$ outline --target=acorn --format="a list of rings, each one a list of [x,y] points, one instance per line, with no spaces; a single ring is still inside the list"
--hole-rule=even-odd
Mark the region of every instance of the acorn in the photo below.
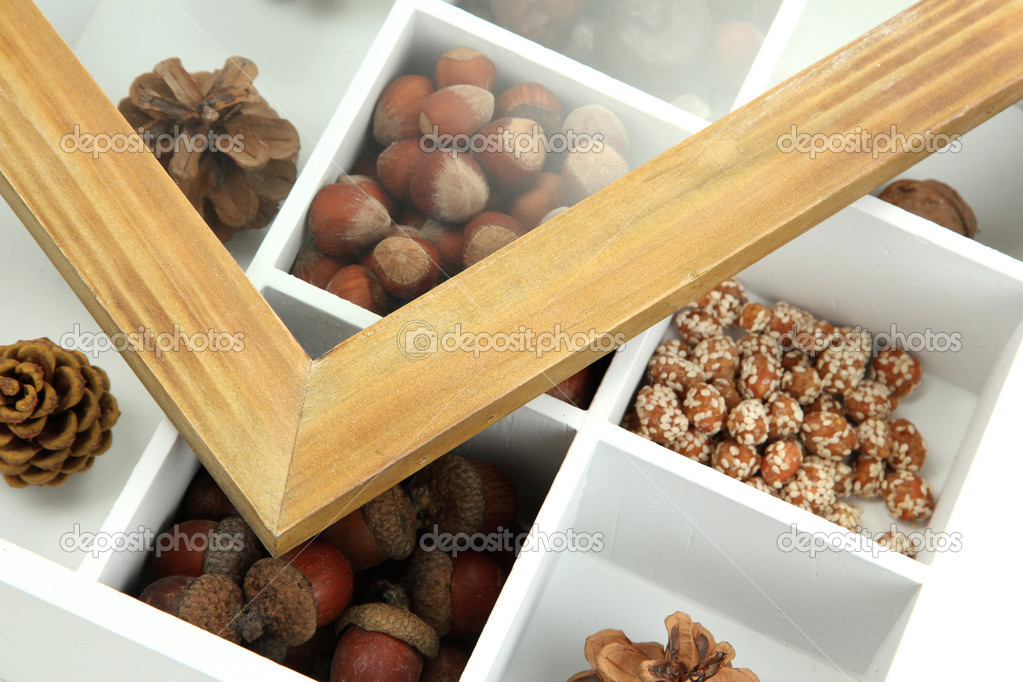
[[[450,636],[457,637],[477,635],[481,632],[499,595],[504,582],[504,575],[495,559],[489,555],[475,552],[462,552],[453,557],[443,551],[418,549],[413,555],[406,578],[413,612],[432,626],[441,637]]]
[[[198,577],[184,576],[167,576],[156,581],[145,588],[139,596],[140,600],[167,613],[235,643],[241,643],[241,636],[235,619],[241,611],[243,604],[241,588],[227,576],[211,574]]]
[[[422,671],[424,658],[432,658],[437,654],[439,646],[438,635],[431,626],[404,608],[386,603],[371,603],[350,607],[342,615],[337,625],[342,634],[336,648],[331,667],[330,682],[417,682]]]
[[[547,394],[580,408],[587,409],[594,396],[599,383],[599,378],[591,365],[584,368],[557,385],[548,390]]]
[[[215,521],[219,521],[228,516],[235,516],[239,515],[233,504],[205,468],[200,468],[189,485],[184,497],[184,514],[187,519],[209,519]]]
[[[317,630],[337,618],[350,602],[354,587],[353,576],[349,563],[342,553],[334,547],[323,542],[311,541],[278,558],[266,558],[255,563],[245,576],[244,587],[247,604],[245,612],[239,619],[242,636],[250,643],[263,636],[270,636],[288,646],[296,646],[309,640]]]
[[[429,528],[435,526],[438,533],[460,533],[493,532],[500,527],[508,528],[517,513],[518,499],[513,483],[498,467],[486,462],[466,459],[454,453],[448,453],[419,472],[410,490],[410,495],[424,526]]]
[[[415,546],[417,526],[416,513],[409,496],[401,486],[394,486],[355,511],[349,514],[323,531],[318,540],[331,544],[342,552],[349,561],[353,571],[360,571],[377,566],[388,559],[403,560],[411,554]]]
[[[208,573],[223,574],[240,584],[245,571],[262,555],[262,549],[257,537],[241,517],[234,516],[226,518],[219,522],[208,520],[193,520],[174,525],[158,539],[152,566],[154,575],[158,578],[172,575],[197,577]]]
[[[440,647],[437,655],[426,663],[418,682],[459,682],[470,656],[461,648],[451,643],[443,643]]]

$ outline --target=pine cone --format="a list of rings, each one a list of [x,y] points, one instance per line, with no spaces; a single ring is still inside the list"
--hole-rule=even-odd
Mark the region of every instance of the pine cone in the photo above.
[[[110,431],[120,415],[115,398],[109,393],[109,380],[104,370],[90,365],[83,353],[63,349],[46,338],[33,341],[22,341],[10,346],[0,346],[0,472],[10,486],[18,488],[33,485],[57,486],[64,482],[71,474],[88,470],[96,457],[109,449],[112,438]]]
[[[225,242],[238,230],[262,228],[272,220],[296,180],[299,137],[294,126],[280,117],[259,95],[252,83],[259,70],[249,59],[231,56],[220,71],[188,73],[176,57],[156,64],[153,72],[140,75],[132,84],[129,96],[120,102],[119,109],[136,131],[140,131],[147,145],[221,241]]]

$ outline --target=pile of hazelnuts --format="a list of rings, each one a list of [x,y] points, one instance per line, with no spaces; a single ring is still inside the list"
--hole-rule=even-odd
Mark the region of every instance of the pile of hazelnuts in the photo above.
[[[402,485],[395,486],[326,529],[320,536],[277,558],[268,557],[252,532],[208,473],[201,470],[185,494],[180,521],[158,537],[149,570],[152,581],[138,597],[146,603],[313,678],[333,682],[453,682],[459,679],[475,640],[484,627],[515,557],[510,543],[481,543],[488,551],[458,551],[458,544],[446,545],[440,539],[462,533],[508,537],[518,511],[518,496],[510,479],[497,466],[448,453]],[[432,542],[420,541],[423,532],[435,533]]]
[[[918,474],[927,456],[927,445],[918,428],[909,420],[892,416],[897,406],[917,388],[922,378],[922,366],[912,355],[896,347],[874,349],[872,336],[862,328],[838,327],[784,301],[768,306],[750,301],[742,284],[730,279],[679,312],[673,319],[679,336],[661,345],[648,363],[647,378],[622,426],[674,451],[851,530],[861,531],[861,510],[844,500],[852,495],[864,499],[882,498],[892,516],[900,522],[924,522],[932,515],[936,498],[930,485]],[[874,538],[882,545],[911,556],[916,552],[906,533],[895,529]]]
[[[420,75],[401,75],[384,88],[374,110],[371,147],[353,169],[319,191],[308,213],[310,240],[301,247],[291,274],[377,314],[384,315],[467,268],[471,267],[558,213],[628,173],[629,132],[615,114],[601,105],[584,106],[566,114],[559,97],[539,83],[518,83],[495,97],[498,69],[488,57],[470,48],[456,48],[439,57],[433,78]],[[569,389],[555,395],[581,404]]]

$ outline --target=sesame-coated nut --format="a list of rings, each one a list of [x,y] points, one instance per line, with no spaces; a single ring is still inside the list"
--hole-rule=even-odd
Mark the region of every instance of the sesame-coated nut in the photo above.
[[[912,539],[900,530],[889,531],[876,538],[875,542],[881,546],[911,558],[915,557],[918,553],[917,548]]]
[[[912,472],[906,471],[895,471],[886,476],[882,485],[882,494],[890,513],[899,520],[906,521],[914,521],[925,520],[933,514],[935,502],[933,490],[927,482]]]
[[[871,378],[888,387],[897,398],[904,398],[914,391],[919,384],[922,376],[922,369],[920,363],[907,352],[897,348],[890,348],[879,352],[874,360],[871,369]]]
[[[809,453],[833,460],[841,459],[850,454],[857,446],[856,437],[852,428],[841,414],[829,412],[814,412],[804,416],[804,420],[800,432],[801,440]]]
[[[739,315],[738,324],[750,334],[761,334],[766,330],[771,320],[771,310],[762,304],[754,302],[750,302],[745,304],[741,309]]]
[[[709,435],[690,428],[687,432],[668,445],[668,448],[681,455],[705,465],[710,464],[713,447]]]
[[[780,364],[782,356],[781,349],[775,340],[767,335],[763,334],[750,334],[741,338],[737,343],[737,348],[741,359],[758,354],[763,354],[775,360]]]
[[[641,388],[636,399],[636,411],[641,425],[647,429],[651,440],[663,444],[667,444],[681,436],[688,428],[688,421],[683,411],[675,391],[666,386],[657,384]]]
[[[686,308],[677,314],[674,320],[679,330],[682,340],[691,345],[695,345],[704,340],[723,335],[723,328],[721,322],[709,312],[699,309]]]
[[[782,371],[780,364],[770,356],[757,353],[744,358],[740,366],[737,388],[741,396],[747,399],[763,400],[776,391],[780,386]]]
[[[926,442],[920,432],[913,423],[905,419],[895,419],[888,423],[892,438],[892,455],[890,461],[891,466],[896,470],[915,472],[921,468],[927,456],[927,447]]]
[[[671,339],[662,344],[658,347],[653,355],[654,357],[662,355],[666,355],[683,359],[689,359],[690,347],[684,342],[678,339]]]
[[[710,385],[705,384],[698,386],[694,386],[687,391],[682,406],[692,428],[709,435],[717,434],[723,427],[727,414],[725,401],[718,391]]]
[[[792,333],[800,323],[807,325],[812,324],[814,317],[805,311],[793,305],[783,301],[779,301],[773,306],[771,321],[765,333],[776,340],[783,335]]]
[[[652,383],[664,385],[682,394],[689,388],[705,384],[706,377],[702,369],[697,365],[689,360],[683,359],[679,356],[673,356],[669,354],[659,354],[652,357],[648,365],[648,375]]]
[[[798,436],[803,419],[803,412],[797,401],[781,392],[775,392],[769,396],[765,404],[768,413],[769,439],[774,440],[779,440],[791,437]]]
[[[766,483],[760,475],[754,475],[744,481],[747,485],[777,498],[780,498],[778,491]]]
[[[886,386],[876,381],[868,379],[862,379],[859,384],[844,394],[843,403],[847,414],[854,422],[860,422],[869,418],[888,419],[893,409],[890,391]]]
[[[734,379],[739,366],[739,356],[736,344],[730,337],[721,336],[702,341],[693,348],[691,358],[703,371],[709,379],[715,378]]]
[[[786,335],[782,335],[779,340],[785,350],[797,349],[810,356],[815,357],[831,345],[835,331],[835,327],[825,320],[819,320],[806,317],[797,320],[793,331],[786,339]]]
[[[731,477],[744,481],[759,471],[762,458],[754,447],[742,444],[734,440],[726,440],[718,444],[712,456],[712,467]]]
[[[749,300],[744,287],[737,281],[730,279],[723,282],[717,287],[698,299],[693,305],[698,308],[703,309],[715,316],[724,326],[732,326],[737,324],[742,307]]]
[[[861,454],[887,461],[891,456],[894,443],[890,427],[888,423],[880,419],[874,418],[868,418],[855,427],[858,444],[858,450]]]
[[[843,501],[836,501],[833,506],[830,512],[825,514],[823,518],[847,529],[855,531],[860,527],[861,511],[852,505]]]
[[[749,399],[741,402],[729,412],[726,424],[729,432],[734,440],[743,445],[758,445],[763,443],[767,440],[769,431],[768,414],[764,404],[758,400]]]
[[[761,465],[761,475],[765,483],[773,489],[779,489],[793,478],[803,462],[803,448],[799,441],[791,439],[773,442],[765,448]]]
[[[804,416],[814,412],[832,412],[838,414],[844,414],[844,408],[840,398],[823,392],[818,398],[804,407]]]
[[[856,459],[853,466],[853,478],[852,493],[857,496],[866,499],[874,498],[880,495],[886,472],[886,464],[884,460],[861,454]]]
[[[802,406],[810,405],[821,396],[823,385],[815,368],[807,366],[795,366],[783,371],[780,383],[781,391],[793,398]]]
[[[739,394],[734,381],[717,378],[711,381],[709,384],[715,388],[725,401],[727,411],[729,412],[737,406],[742,399]]]
[[[836,395],[843,395],[857,385],[864,376],[869,356],[856,350],[841,346],[827,348],[817,356],[816,368],[821,379],[824,391]]]
[[[782,498],[791,503],[815,514],[822,515],[831,510],[838,499],[834,487],[834,474],[832,465],[818,458],[806,457],[801,468],[797,471],[793,479],[781,488]]]
[[[781,362],[783,369],[790,370],[796,367],[809,368],[815,367],[810,357],[800,350],[790,350],[783,352]]]

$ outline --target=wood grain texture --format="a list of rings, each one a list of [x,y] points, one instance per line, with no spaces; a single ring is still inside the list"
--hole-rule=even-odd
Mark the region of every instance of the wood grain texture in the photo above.
[[[864,130],[874,133],[902,132],[963,133],[1023,96],[1023,2],[996,0],[966,3],[947,0],[922,3],[628,175],[618,182],[351,339],[314,364],[280,529],[284,548],[395,483],[592,361],[595,354],[561,351],[544,354],[440,352],[415,361],[403,355],[397,344],[407,324],[424,323],[441,335],[459,325],[465,332],[483,334],[515,333],[522,324],[535,332],[637,334],[923,158],[923,154],[830,153],[815,157],[779,151],[778,138],[789,132],[841,134]]]
[[[124,353],[125,359],[266,542],[271,542],[283,495],[309,364],[308,357],[150,153],[66,153],[74,145],[60,142],[70,132],[128,136],[132,129],[37,9],[29,0],[4,0],[0,12],[0,191],[107,334],[138,332],[140,327],[156,335],[178,333],[177,340],[210,331],[239,337],[245,348],[239,352],[140,352]]]
[[[184,334],[212,329],[245,335],[245,350],[237,353],[133,353],[128,361],[272,551],[284,552],[597,358],[602,352],[576,349],[571,342],[545,352],[445,351],[441,342],[454,329],[481,339],[504,335],[635,335],[923,158],[924,153],[783,153],[778,140],[794,128],[803,134],[843,135],[857,131],[948,134],[965,132],[1023,96],[1023,3],[1018,0],[925,1],[686,141],[564,214],[337,347],[319,361],[311,362],[154,160],[145,154],[67,155],[58,141],[77,124],[87,132],[129,132],[126,124],[28,0],[9,0],[0,7],[0,189],[105,330],[171,329],[176,323]],[[415,332],[436,334],[440,349],[412,360],[399,345]]]

